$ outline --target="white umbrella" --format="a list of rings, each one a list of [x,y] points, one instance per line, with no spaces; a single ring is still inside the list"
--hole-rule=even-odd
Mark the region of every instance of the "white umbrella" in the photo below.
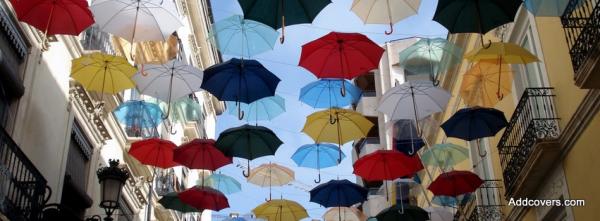
[[[203,74],[201,70],[177,60],[172,60],[164,64],[159,65],[155,64],[147,64],[143,66],[137,74],[132,77],[135,82],[140,93],[154,97],[168,103],[168,107],[169,109],[171,101],[174,101],[200,90],[200,85],[202,84]],[[166,115],[168,116],[169,110],[168,110]]]
[[[401,20],[413,15],[417,14],[421,0],[354,0],[351,9],[364,23],[371,24],[389,24],[391,29],[389,32],[384,32],[390,35],[393,31],[393,24],[398,22]]]
[[[430,220],[433,221],[453,221],[454,219],[454,214],[446,209],[441,207],[428,207],[423,210],[426,210],[430,215]]]
[[[101,30],[126,39],[131,42],[150,41],[164,41],[177,29],[183,26],[179,18],[174,2],[170,0],[95,0],[90,7],[95,19]]]
[[[336,221],[340,220],[347,221],[365,221],[367,217],[359,210],[357,208],[353,207],[332,207],[327,210],[323,216],[323,220],[326,221]]]
[[[440,88],[434,86],[432,82],[428,81],[414,81],[412,82],[407,82],[391,89],[385,93],[379,103],[377,110],[387,115],[392,120],[409,119],[416,120],[420,120],[429,116],[432,114],[443,111],[446,107],[451,96],[448,92]]]

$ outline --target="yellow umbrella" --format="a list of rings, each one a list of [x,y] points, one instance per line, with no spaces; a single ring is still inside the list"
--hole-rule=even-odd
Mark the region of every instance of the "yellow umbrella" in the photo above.
[[[271,186],[282,186],[287,184],[291,182],[295,179],[294,171],[290,169],[280,165],[273,163],[263,164],[260,166],[251,170],[248,179],[247,177],[248,182],[255,184],[262,187],[269,186],[269,200],[271,200]]]
[[[317,143],[338,143],[340,146],[347,142],[366,137],[368,133],[374,124],[359,113],[351,110],[335,108],[331,108],[327,110],[316,112],[308,116],[302,131],[311,137]],[[340,155],[338,161],[341,161],[341,148],[340,151]]]
[[[72,61],[71,77],[80,83],[87,90],[100,92],[102,96],[106,93],[115,94],[126,89],[133,88],[135,87],[135,83],[130,79],[137,71],[137,69],[129,64],[127,60],[123,57],[105,54],[98,52],[94,52],[83,56]]]
[[[460,94],[466,104],[470,106],[475,106],[492,107],[499,102],[502,94],[507,94],[511,93],[512,87],[513,74],[509,65],[505,64],[498,65],[494,60],[482,60],[469,69],[464,75],[460,90]]]
[[[265,220],[269,221],[298,221],[308,217],[307,211],[299,204],[295,202],[281,199],[282,200],[272,200],[262,204],[255,208],[253,211],[257,218],[267,219]]]
[[[349,221],[363,221],[367,220],[367,218],[361,211],[354,207],[333,207],[329,209],[328,209],[324,215],[323,216],[323,220],[326,221],[336,221],[340,220]]]

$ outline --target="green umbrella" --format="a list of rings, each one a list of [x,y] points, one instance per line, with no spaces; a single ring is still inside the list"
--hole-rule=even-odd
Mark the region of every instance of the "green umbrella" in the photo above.
[[[445,143],[443,144],[438,144],[434,145],[428,150],[424,152],[421,156],[422,163],[427,165],[434,166],[438,166],[444,168],[447,166],[453,166],[469,158],[469,150],[461,146],[450,143]]]
[[[416,206],[396,204],[396,205],[390,207],[382,211],[376,215],[377,221],[395,221],[399,220],[406,221],[424,221],[429,220],[429,213],[421,208]]]
[[[430,39],[428,38],[423,38],[409,47],[400,52],[399,57],[399,65],[406,70],[409,70],[404,73],[416,74],[417,75],[426,74],[430,75],[431,79],[436,82],[437,74],[443,73],[453,66],[461,63],[463,56],[463,49],[445,39],[439,38]]]
[[[194,212],[201,212],[199,213],[203,212],[199,210],[184,203],[179,199],[178,194],[177,192],[172,192],[165,194],[158,202],[164,207],[168,209],[175,210],[183,213]]]
[[[315,18],[327,5],[331,3],[331,0],[238,0],[239,3],[243,11],[244,17],[246,19],[257,21],[276,29],[282,28],[281,44],[284,40],[285,28],[286,25],[291,25],[305,23],[311,23]]]
[[[273,131],[265,127],[259,126],[252,126],[247,124],[242,126],[228,129],[222,132],[216,142],[216,147],[227,156],[243,158],[248,160],[248,173],[243,173],[245,177],[249,177],[250,163],[249,161],[263,156],[274,155],[279,147],[283,143]]]

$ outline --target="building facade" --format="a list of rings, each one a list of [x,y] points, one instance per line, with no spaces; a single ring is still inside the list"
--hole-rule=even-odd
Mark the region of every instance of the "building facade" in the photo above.
[[[48,51],[42,51],[42,32],[18,21],[8,1],[0,1],[0,49],[0,124],[2,128],[0,141],[0,220],[41,220],[45,214],[58,211],[65,220],[83,220],[94,215],[104,216],[104,211],[99,207],[100,189],[95,172],[99,168],[107,165],[109,159],[118,159],[131,175],[123,189],[118,212],[112,217],[116,220],[145,220],[149,214],[151,220],[199,220],[200,214],[185,215],[164,209],[156,202],[160,195],[170,191],[182,190],[195,184],[201,173],[178,167],[167,170],[159,170],[151,190],[148,184],[148,178],[154,176],[152,168],[141,164],[127,154],[130,144],[141,139],[145,134],[130,130],[117,122],[111,111],[121,103],[130,99],[149,99],[131,90],[112,96],[102,96],[98,93],[87,91],[70,77],[71,60],[91,52],[97,51],[129,58],[132,64],[157,63],[176,58],[201,69],[220,62],[220,56],[207,40],[212,19],[209,8],[209,1],[175,0],[183,25],[167,42],[143,42],[132,46],[123,40],[99,31],[94,25],[78,36],[48,36]],[[172,140],[176,145],[195,138],[215,138],[216,116],[223,112],[223,104],[208,93],[199,92],[189,98],[200,105],[199,119],[189,117],[185,107],[175,107],[173,116],[160,126],[158,132],[162,138]],[[103,110],[98,114],[94,109],[99,102],[105,102]],[[210,213],[205,213],[202,220],[210,220]],[[148,215],[148,203],[154,207]],[[152,193],[151,202],[148,196],[148,191]]]

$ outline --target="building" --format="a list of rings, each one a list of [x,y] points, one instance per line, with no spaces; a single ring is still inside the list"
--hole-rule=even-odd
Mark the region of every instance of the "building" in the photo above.
[[[104,216],[104,211],[98,207],[100,197],[100,188],[95,172],[99,168],[106,165],[109,159],[118,159],[132,175],[124,187],[119,210],[113,217],[117,220],[146,220],[149,188],[145,180],[153,175],[153,170],[127,155],[130,143],[141,139],[141,133],[134,133],[118,123],[110,111],[129,98],[145,98],[130,90],[114,96],[104,96],[105,107],[101,114],[95,114],[94,107],[101,97],[98,93],[87,91],[70,77],[71,60],[93,51],[99,51],[133,58],[137,64],[165,61],[176,57],[201,69],[221,61],[215,48],[206,41],[209,36],[209,27],[212,20],[207,0],[192,1],[176,0],[177,8],[184,24],[168,42],[147,42],[136,45],[134,56],[128,55],[131,45],[117,38],[101,32],[92,26],[79,36],[49,36],[49,50],[41,51],[43,33],[23,23],[18,22],[8,0],[0,2],[0,71],[0,164],[0,220],[40,220],[49,212],[58,212],[66,220],[83,220],[94,215]],[[199,92],[193,97],[202,107],[201,119],[189,119],[182,106],[175,111],[180,112],[175,119],[171,118],[161,125],[159,133],[178,144],[194,138],[215,137],[216,116],[223,112],[224,105],[206,92]],[[198,214],[184,215],[157,206],[157,197],[167,191],[180,190],[195,184],[200,174],[180,167],[159,172],[153,190],[151,220],[198,220]],[[210,213],[205,213],[202,220],[210,220]]]

